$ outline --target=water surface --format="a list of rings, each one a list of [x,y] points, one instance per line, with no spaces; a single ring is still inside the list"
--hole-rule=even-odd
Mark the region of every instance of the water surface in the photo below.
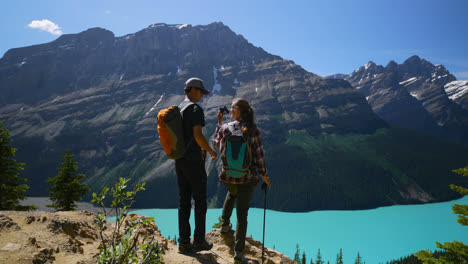
[[[296,250],[296,244],[299,244],[301,250],[306,252],[308,264],[311,256],[315,259],[318,249],[320,248],[322,259],[331,263],[335,263],[337,253],[342,247],[345,264],[353,263],[358,251],[367,264],[381,263],[411,254],[418,250],[426,249],[435,250],[435,241],[446,242],[456,240],[468,243],[468,228],[456,223],[457,216],[452,213],[451,206],[456,203],[461,204],[468,204],[468,196],[458,200],[441,203],[418,205],[404,205],[385,207],[369,210],[345,211],[319,211],[303,213],[289,213],[267,210],[266,215],[266,225],[265,246],[281,251],[292,258]],[[157,224],[164,236],[173,238],[178,235],[177,209],[149,209],[135,211],[136,213],[154,217]],[[251,208],[249,213],[247,233],[257,240],[262,241],[263,209]],[[217,222],[222,209],[209,209],[207,215],[207,231],[211,230],[212,225]],[[235,210],[231,221],[235,227]],[[191,217],[191,226],[194,227],[193,211]]]

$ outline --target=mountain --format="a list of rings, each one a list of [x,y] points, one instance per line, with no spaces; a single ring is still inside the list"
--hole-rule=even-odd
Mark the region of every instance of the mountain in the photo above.
[[[345,79],[365,96],[375,113],[389,123],[417,130],[448,139],[468,144],[468,110],[466,106],[467,99],[463,96],[468,93],[466,82],[458,81],[443,65],[434,65],[427,61],[416,56],[412,56],[400,65],[392,61],[386,66],[377,65],[372,61],[357,69],[349,75],[336,75],[328,77],[335,79]]]
[[[457,103],[465,109],[468,110],[468,81],[453,81],[451,82],[446,84],[444,87],[446,93],[449,98],[450,99]]]
[[[0,61],[0,118],[13,136],[13,145],[18,148],[17,160],[27,163],[23,175],[28,179],[30,196],[48,196],[46,179],[55,175],[61,155],[69,148],[79,163],[79,170],[87,176],[86,181],[93,191],[99,191],[121,177],[147,181],[147,190],[137,200],[137,207],[176,208],[178,199],[173,160],[167,160],[157,137],[156,116],[159,110],[181,102],[184,98],[183,85],[188,78],[195,76],[201,78],[212,92],[202,100],[206,118],[205,135],[210,136],[214,133],[218,108],[231,103],[235,97],[244,97],[254,106],[258,125],[261,129],[265,147],[267,165],[272,184],[269,206],[275,210],[302,211],[321,209],[356,209],[403,203],[415,203],[441,201],[458,197],[447,187],[449,183],[463,184],[463,180],[449,173],[451,169],[462,167],[468,158],[468,148],[400,128],[391,127],[374,113],[363,95],[344,80],[324,78],[309,72],[293,62],[271,54],[253,45],[220,22],[201,26],[156,24],[133,34],[117,37],[105,29],[95,28],[76,34],[64,35],[50,43],[9,50]],[[207,161],[208,181],[208,196],[211,206],[222,206],[226,189],[216,181],[219,161]],[[263,207],[263,197],[258,189],[254,194],[253,206]]]

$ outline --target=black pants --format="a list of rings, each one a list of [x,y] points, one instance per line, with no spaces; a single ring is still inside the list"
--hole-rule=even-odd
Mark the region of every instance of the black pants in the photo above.
[[[237,199],[237,221],[235,237],[235,253],[244,253],[246,235],[247,229],[247,225],[248,211],[250,207],[250,202],[256,185],[249,183],[247,184],[224,184],[228,190],[224,203],[222,213],[222,219],[221,224],[226,226],[230,224],[230,219],[236,201]]]
[[[183,158],[176,160],[175,163],[179,193],[178,219],[179,233],[179,243],[186,243],[190,242],[191,227],[189,222],[191,211],[191,201],[192,195],[195,202],[195,225],[194,240],[200,242],[205,240],[206,220],[207,204],[206,200],[207,194],[207,176],[203,160],[187,160]]]

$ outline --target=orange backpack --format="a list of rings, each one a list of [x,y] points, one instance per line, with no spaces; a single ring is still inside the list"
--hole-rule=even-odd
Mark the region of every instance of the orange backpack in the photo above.
[[[186,145],[184,140],[184,136],[182,114],[185,109],[189,106],[195,103],[189,102],[180,109],[179,106],[174,105],[168,108],[160,110],[157,116],[158,122],[157,129],[159,134],[159,138],[165,152],[169,159],[178,159],[183,157],[185,153],[186,149]]]

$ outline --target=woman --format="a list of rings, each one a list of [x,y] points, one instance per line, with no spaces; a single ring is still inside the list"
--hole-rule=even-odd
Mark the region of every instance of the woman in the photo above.
[[[254,116],[254,111],[250,106],[247,100],[238,98],[233,100],[231,108],[231,116],[234,121],[222,125],[224,114],[223,110],[218,113],[218,125],[214,137],[214,146],[219,147],[223,163],[223,167],[219,176],[219,181],[225,184],[228,191],[224,203],[221,220],[221,233],[228,233],[231,229],[230,218],[237,199],[237,223],[235,237],[235,248],[234,263],[242,263],[245,261],[244,252],[247,227],[247,220],[248,212],[252,195],[255,188],[259,183],[259,174],[265,183],[270,187],[270,181],[267,175],[264,159],[264,154],[260,132],[255,123]],[[243,164],[244,169],[232,168],[232,155],[236,150],[235,157],[245,157]],[[239,147],[235,147],[236,142],[244,142],[245,148]],[[241,150],[245,150],[244,155]],[[237,136],[236,140],[233,139]]]

